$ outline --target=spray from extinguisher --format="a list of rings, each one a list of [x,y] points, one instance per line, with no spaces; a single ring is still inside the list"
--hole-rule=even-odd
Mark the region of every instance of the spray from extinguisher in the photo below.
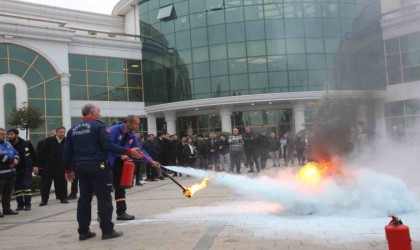
[[[392,219],[389,224],[385,227],[386,237],[388,242],[389,250],[412,250],[410,233],[409,230],[409,226],[403,225],[402,220],[393,215],[389,215]]]

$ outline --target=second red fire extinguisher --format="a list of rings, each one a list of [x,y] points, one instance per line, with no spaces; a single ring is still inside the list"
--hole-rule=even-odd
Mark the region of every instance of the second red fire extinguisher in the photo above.
[[[410,234],[408,226],[404,225],[400,219],[393,215],[388,216],[393,218],[392,219],[390,223],[385,227],[386,237],[388,242],[389,250],[412,250]]]
[[[135,166],[134,162],[130,161],[125,161],[123,165],[122,173],[121,177],[120,184],[122,188],[131,188],[133,184],[133,179]]]

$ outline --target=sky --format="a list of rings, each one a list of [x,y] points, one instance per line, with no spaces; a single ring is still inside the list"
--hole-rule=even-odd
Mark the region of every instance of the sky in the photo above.
[[[47,5],[59,7],[72,9],[92,12],[104,14],[111,14],[114,7],[120,0],[21,0],[21,1]]]

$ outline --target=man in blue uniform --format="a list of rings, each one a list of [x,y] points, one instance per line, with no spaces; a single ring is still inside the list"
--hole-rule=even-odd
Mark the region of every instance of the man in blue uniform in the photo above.
[[[114,144],[119,145],[127,149],[134,148],[140,148],[142,154],[149,158],[147,159],[152,159],[141,147],[134,131],[138,129],[140,123],[140,119],[134,115],[130,115],[126,117],[125,122],[121,124],[112,126],[110,130],[110,137]],[[128,155],[112,154],[109,157],[110,166],[112,166],[113,176],[113,184],[115,191],[116,210],[117,216],[117,220],[131,220],[135,219],[135,216],[126,213],[127,208],[126,203],[125,189],[121,187],[120,182],[122,174],[123,165],[124,161],[128,161],[130,159]],[[152,165],[156,165],[158,162],[151,162]]]
[[[19,154],[10,143],[6,141],[7,134],[5,128],[0,128],[0,196],[2,196],[2,203],[3,213],[7,215],[12,215],[18,213],[11,209],[10,201],[14,186],[15,178],[15,168],[18,164],[19,158],[20,160]],[[4,216],[0,211],[0,217]]]
[[[100,108],[92,104],[85,104],[82,109],[83,119],[71,128],[67,133],[64,150],[64,166],[67,180],[71,182],[74,178],[72,167],[74,163],[74,169],[79,180],[80,192],[77,209],[77,213],[79,240],[86,240],[97,235],[90,231],[91,215],[91,205],[93,194],[95,192],[98,203],[98,210],[100,218],[100,227],[102,231],[102,239],[104,240],[118,237],[124,234],[114,230],[114,224],[111,222],[113,209],[111,193],[112,189],[112,172],[108,162],[109,153],[120,155],[130,155],[135,158],[142,158],[143,156],[138,148],[126,149],[113,143],[110,138],[109,133],[109,129],[103,122],[98,120],[100,117]]]

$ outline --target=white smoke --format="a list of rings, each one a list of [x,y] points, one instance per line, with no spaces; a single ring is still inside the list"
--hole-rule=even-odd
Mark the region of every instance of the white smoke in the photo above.
[[[174,171],[196,177],[201,179],[210,176],[214,176],[208,185],[213,183],[230,187],[237,193],[252,195],[256,196],[263,200],[276,203],[282,206],[285,214],[309,215],[312,214],[327,216],[376,217],[385,216],[389,214],[398,214],[407,213],[419,210],[420,207],[416,195],[408,190],[406,185],[401,180],[389,175],[383,174],[367,168],[356,169],[351,171],[352,178],[341,179],[325,178],[316,186],[302,182],[296,176],[290,169],[282,170],[273,175],[275,177],[262,176],[255,178],[251,178],[246,176],[211,172],[189,168],[177,167],[172,166],[167,168]]]

